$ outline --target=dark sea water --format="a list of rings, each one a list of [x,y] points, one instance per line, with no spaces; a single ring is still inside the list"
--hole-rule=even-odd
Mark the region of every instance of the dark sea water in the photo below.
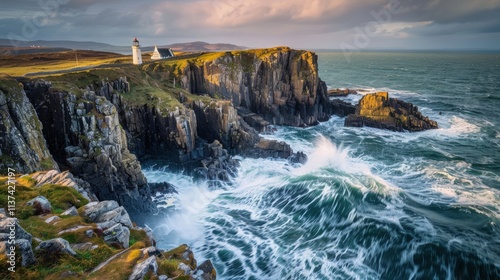
[[[238,176],[232,184],[220,189],[210,189],[205,183],[194,183],[189,177],[158,166],[145,172],[150,182],[167,180],[178,187],[180,193],[172,198],[171,214],[155,230],[161,247],[167,249],[184,242],[191,245],[198,259],[211,259],[217,270],[219,279],[500,279],[500,53],[430,52],[387,52],[354,54],[348,63],[341,52],[319,52],[320,75],[329,87],[355,88],[370,91],[389,91],[390,96],[414,103],[423,113],[439,123],[440,129],[417,133],[399,133],[368,128],[344,128],[342,118],[335,117],[315,127],[303,128],[279,127],[276,133],[265,137],[287,141],[296,150],[306,151],[309,162],[303,167],[293,167],[285,161],[242,158]],[[348,96],[346,100],[357,101],[362,96]]]

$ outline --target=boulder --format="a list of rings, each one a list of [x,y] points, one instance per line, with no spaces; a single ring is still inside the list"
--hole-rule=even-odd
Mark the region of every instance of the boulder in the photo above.
[[[35,257],[32,249],[31,242],[25,239],[17,239],[16,242],[16,248],[18,248],[21,252],[21,265],[24,266],[28,266],[35,263]]]
[[[307,162],[308,158],[306,154],[304,152],[300,151],[296,153],[295,153],[289,158],[289,162],[292,163],[300,164],[304,164]]]
[[[104,229],[113,227],[114,225],[118,223],[129,228],[134,227],[128,213],[124,207],[118,205],[117,201],[102,201],[97,203],[96,202],[87,204],[84,208],[84,215],[97,224],[99,227]]]
[[[197,267],[198,272],[196,273],[201,276],[197,279],[204,280],[215,280],[216,278],[216,271],[211,261],[209,260],[207,260]]]
[[[62,238],[57,238],[53,239],[41,242],[35,249],[37,251],[42,251],[49,255],[53,255],[68,254],[74,256],[78,255],[71,249],[69,242]]]
[[[412,132],[438,128],[438,123],[425,117],[419,112],[417,107],[412,104],[393,98],[389,98],[388,92],[376,92],[378,93],[368,94],[361,99],[356,107],[356,113],[348,116],[345,121],[345,126],[350,126],[355,127],[366,126],[397,131],[408,131]]]
[[[103,238],[106,243],[110,245],[119,245],[123,248],[128,248],[129,246],[130,234],[130,230],[126,227],[119,223],[107,229],[103,232]]]
[[[52,212],[52,208],[50,203],[47,198],[46,198],[42,196],[39,196],[27,202],[26,204],[29,205],[33,206],[35,209],[35,213],[38,214],[43,214],[50,213]]]
[[[124,207],[121,206],[117,208],[104,213],[97,217],[94,221],[99,227],[104,228],[109,228],[114,225],[114,224],[119,223],[129,228],[133,228],[132,222],[127,212]]]
[[[157,274],[158,269],[158,265],[155,256],[150,256],[152,257],[149,257],[144,261],[135,265],[131,274],[128,279],[131,280],[142,280],[146,274],[150,271],[155,275]]]
[[[78,212],[75,206],[72,206],[72,207],[68,209],[61,214],[63,216],[78,216]]]
[[[104,213],[115,209],[119,207],[118,203],[117,202],[113,200],[108,200],[110,201],[93,202],[88,204],[84,206],[84,215],[93,221],[95,221],[98,217]]]
[[[48,224],[61,219],[60,217],[56,216],[52,216],[48,218],[45,220],[45,223],[49,223]]]

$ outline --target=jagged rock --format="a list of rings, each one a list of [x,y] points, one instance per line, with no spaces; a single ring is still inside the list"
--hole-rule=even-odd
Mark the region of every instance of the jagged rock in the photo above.
[[[135,265],[132,273],[129,277],[128,279],[131,280],[142,280],[146,274],[150,271],[152,271],[154,275],[156,275],[158,270],[158,265],[156,261],[156,257],[155,256],[151,256],[144,261]]]
[[[119,223],[107,229],[103,232],[104,237],[103,237],[105,242],[110,245],[119,245],[123,248],[128,248],[129,246],[130,230],[126,227]]]
[[[57,216],[53,216],[48,218],[45,220],[45,223],[49,223],[48,224],[53,222],[57,220],[60,220],[61,218]]]
[[[379,92],[372,94],[367,94],[361,99],[356,107],[356,113],[348,116],[345,121],[345,126],[366,126],[397,131],[408,131],[412,132],[438,128],[437,123],[424,116],[419,112],[417,107],[412,104],[393,98],[389,98],[387,92]]]
[[[0,170],[6,171],[8,167],[15,169],[19,173],[33,173],[31,172],[47,169],[58,169],[57,165],[53,159],[47,147],[46,141],[42,133],[42,125],[33,106],[29,101],[25,92],[18,82],[13,79],[2,77],[0,82],[2,86],[0,90],[0,128],[0,156],[2,156],[0,163]]]
[[[293,152],[290,146],[284,142],[280,142],[275,140],[264,139],[262,138],[255,146],[254,148],[250,149],[246,152],[249,156],[261,158],[288,158],[292,156]]]
[[[346,96],[350,94],[357,94],[357,92],[356,90],[346,89],[340,89],[336,88],[338,89],[331,89],[327,91],[327,95],[330,96],[341,97]]]
[[[254,113],[248,109],[240,106],[236,107],[238,115],[247,123],[259,133],[266,132],[268,131],[269,122],[267,121],[261,116],[255,113]]]
[[[294,50],[284,47],[262,50],[263,54],[259,55],[253,52],[228,53],[211,61],[207,61],[202,65],[191,63],[182,70],[181,85],[190,92],[196,94],[207,93],[213,96],[220,94],[226,99],[230,99],[234,106],[241,106],[261,116],[271,124],[296,126],[313,125],[322,120],[326,119],[331,110],[328,99],[326,85],[319,78],[318,72],[317,55],[311,52]]]
[[[206,180],[210,180],[229,181],[231,177],[235,176],[239,162],[229,156],[227,150],[223,149],[222,145],[219,141],[215,140],[212,144],[206,144],[207,153],[209,157],[200,161],[201,167],[195,169],[196,175],[200,178]]]
[[[27,202],[26,204],[34,207],[35,209],[35,213],[40,214],[50,213],[52,210],[51,204],[48,200],[48,199],[43,196],[37,196],[37,197]]]
[[[289,159],[290,162],[293,163],[305,164],[307,162],[308,158],[306,154],[300,151],[298,152],[293,154]]]
[[[103,201],[96,203],[90,203],[84,206],[84,215],[96,223],[99,227],[104,228],[110,228],[118,223],[129,228],[133,227],[132,223],[128,214],[124,207],[118,205],[117,201]]]
[[[129,228],[133,228],[132,222],[127,212],[124,207],[120,206],[119,208],[109,211],[99,216],[95,221],[98,226],[102,228],[108,228],[114,224],[115,223],[119,223]]]
[[[337,99],[335,99],[331,101],[331,102],[333,110],[333,114],[334,114],[340,117],[345,117],[351,114],[355,114],[356,110],[356,106],[350,103]]]
[[[158,183],[148,183],[153,193],[156,192],[163,194],[167,194],[178,193],[175,186],[167,182],[160,182]]]
[[[211,261],[210,260],[206,260],[199,266],[198,266],[197,270],[202,272],[199,278],[197,279],[204,280],[215,280],[216,278],[216,271]]]
[[[78,255],[71,249],[69,242],[62,238],[56,238],[54,239],[53,239],[41,242],[35,249],[37,251],[43,251],[49,255],[68,254],[74,256]]]
[[[42,81],[24,83],[24,87],[28,96],[37,109],[38,116],[45,127],[43,132],[51,152],[58,160],[67,164],[71,173],[89,183],[92,192],[101,200],[116,200],[130,211],[137,213],[151,212],[156,208],[151,199],[150,191],[138,160],[128,149],[127,136],[119,120],[119,113],[115,106],[104,97],[98,96],[90,91],[81,96],[51,88],[50,83]]]
[[[72,207],[68,209],[62,213],[61,212],[61,216],[77,216],[78,214],[78,212],[75,206],[72,206]]]
[[[34,173],[29,176],[36,180],[36,187],[42,186],[46,184],[54,184],[71,187],[78,191],[84,197],[89,201],[97,201],[97,198],[94,193],[92,193],[90,184],[80,179],[73,176],[73,174],[68,171],[60,172],[56,170],[52,170],[48,171],[43,171]]]

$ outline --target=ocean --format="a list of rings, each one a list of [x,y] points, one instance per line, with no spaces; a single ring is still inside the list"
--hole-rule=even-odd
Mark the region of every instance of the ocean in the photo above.
[[[329,87],[360,89],[360,94],[343,98],[354,103],[368,92],[388,91],[389,95],[417,105],[422,113],[437,121],[440,129],[414,133],[401,133],[370,128],[346,128],[343,119],[335,116],[317,126],[305,128],[277,127],[276,133],[264,137],[286,141],[296,151],[304,151],[310,159],[304,166],[293,166],[284,160],[238,158],[242,161],[237,176],[232,183],[216,189],[197,182],[180,172],[169,171],[168,166],[155,166],[144,169],[149,182],[167,181],[177,186],[180,193],[171,197],[170,215],[154,228],[160,248],[169,249],[183,243],[189,244],[198,259],[210,259],[216,268],[218,279],[489,279],[500,279],[500,53],[459,52],[364,52],[352,55],[349,63],[341,52],[320,51],[319,55],[319,74]]]

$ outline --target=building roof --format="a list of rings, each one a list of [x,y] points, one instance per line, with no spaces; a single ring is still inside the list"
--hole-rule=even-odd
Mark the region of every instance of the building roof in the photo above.
[[[137,38],[136,39],[135,37],[133,42],[139,42]]]
[[[161,57],[172,57],[173,55],[172,51],[170,50],[172,49],[166,48],[159,48],[157,49],[160,54]]]
[[[160,59],[167,58],[175,56],[170,48],[158,48],[156,45],[155,48],[153,52],[152,59]]]

